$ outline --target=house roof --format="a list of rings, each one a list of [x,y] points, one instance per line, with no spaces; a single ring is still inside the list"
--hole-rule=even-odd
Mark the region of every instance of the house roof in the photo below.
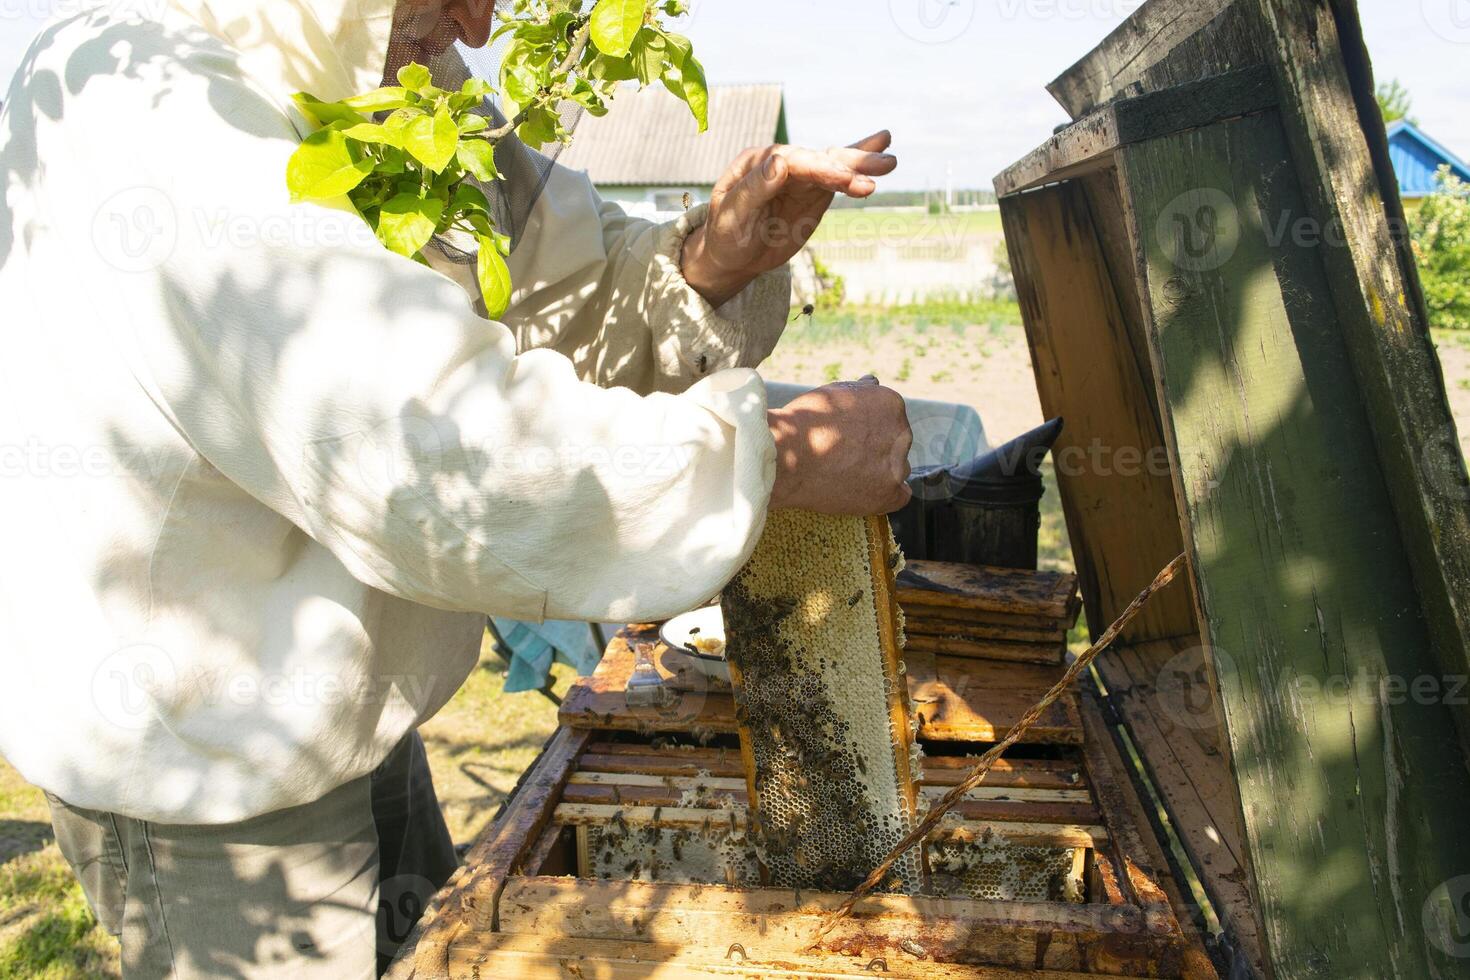
[[[560,155],[557,162],[571,169],[585,171],[595,185],[714,185],[736,156],[748,147],[786,141],[783,92],[779,84],[715,86],[710,89],[708,131],[700,135],[690,109],[659,84],[637,91],[630,86],[618,92],[604,117],[584,116],[576,126],[574,141]]]
[[[1391,158],[1402,197],[1411,198],[1421,197],[1434,192],[1437,188],[1435,176],[1439,168],[1446,165],[1462,180],[1470,181],[1470,166],[1446,147],[1406,120],[1401,119],[1390,124],[1387,130]]]

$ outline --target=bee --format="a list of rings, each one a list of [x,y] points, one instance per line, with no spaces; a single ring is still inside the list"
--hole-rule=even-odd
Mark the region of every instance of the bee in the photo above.
[[[811,303],[806,303],[799,313],[792,318],[791,322],[795,322],[803,316],[807,316],[809,323],[815,312],[815,306]]]
[[[682,197],[682,205],[685,212],[689,211],[693,205],[693,199],[692,194],[686,191]]]
[[[857,590],[847,600],[847,605],[850,607],[855,607],[861,600],[863,596],[862,590]]]
[[[905,952],[917,958],[921,959],[927,957],[927,951],[917,943],[910,939],[905,939],[900,944],[900,948]]]

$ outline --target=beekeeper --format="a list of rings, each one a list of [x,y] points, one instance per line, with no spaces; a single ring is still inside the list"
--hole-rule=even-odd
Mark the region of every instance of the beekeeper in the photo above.
[[[665,226],[635,220],[601,201],[583,176],[553,168],[517,234],[512,310],[497,324],[472,309],[473,264],[446,244],[426,268],[387,252],[351,211],[288,201],[283,172],[306,129],[289,96],[304,89],[330,101],[375,87],[400,64],[485,44],[492,13],[486,0],[248,0],[162,0],[87,8],[47,26],[27,53],[0,115],[0,294],[5,346],[0,362],[0,542],[0,749],[25,778],[48,791],[58,841],[104,927],[120,936],[128,976],[370,977],[456,863],[415,730],[450,698],[475,665],[486,612],[525,619],[654,620],[713,596],[750,554],[770,507],[871,514],[902,505],[909,435],[900,397],[872,381],[825,388],[769,413],[756,366],[776,345],[788,312],[788,258],[837,192],[864,197],[895,164],[884,133],[846,149],[756,148],[735,159],[710,203]]]

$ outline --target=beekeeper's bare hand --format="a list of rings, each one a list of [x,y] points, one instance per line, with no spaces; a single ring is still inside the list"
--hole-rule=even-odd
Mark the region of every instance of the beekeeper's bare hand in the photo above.
[[[783,408],[769,411],[769,422],[776,441],[777,473],[770,504],[772,508],[797,508],[832,514],[865,515],[890,513],[903,507],[912,496],[905,482],[909,474],[908,453],[913,439],[902,397],[870,376],[856,382],[833,383],[800,396]]]
[[[822,151],[782,145],[745,150],[713,188],[707,222],[686,239],[681,268],[688,283],[716,307],[738,294],[756,275],[784,266],[809,240],[837,193],[863,199],[877,190],[874,178],[893,172],[898,158],[886,152],[893,141],[886,129],[846,147],[835,147]]]

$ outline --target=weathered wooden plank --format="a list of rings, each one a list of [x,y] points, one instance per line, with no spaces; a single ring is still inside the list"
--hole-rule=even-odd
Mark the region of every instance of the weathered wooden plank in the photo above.
[[[1075,602],[1073,610],[1062,618],[1042,615],[1032,616],[961,609],[911,602],[901,603],[906,620],[916,618],[937,623],[953,622],[960,625],[972,625],[976,627],[1012,627],[1028,629],[1045,629],[1068,628],[1075,623],[1077,613],[1080,609],[1080,600]]]
[[[1343,334],[1343,323],[1322,265],[1331,249],[1306,249],[1270,236],[1282,216],[1306,213],[1279,119],[1271,113],[1126,148],[1119,156],[1146,262],[1156,366],[1185,513],[1208,646],[1219,680],[1267,945],[1277,976],[1470,976],[1470,960],[1445,957],[1418,926],[1435,889],[1470,863],[1461,835],[1470,787],[1448,709],[1379,697],[1383,684],[1434,675],[1436,667],[1410,567]]]
[[[1111,154],[1122,146],[1202,126],[1227,118],[1263,111],[1276,103],[1275,83],[1270,71],[1262,66],[1252,66],[1235,71],[1205,77],[1176,87],[1139,95],[1103,105],[1063,130],[994,179],[997,194],[1010,195],[1048,183],[1075,178],[1111,164]]]
[[[443,976],[455,980],[581,980],[671,980],[760,977],[775,980],[840,980],[844,978],[907,980],[1089,980],[1096,975],[1065,971],[999,968],[971,965],[938,964],[909,955],[865,960],[836,956],[783,956],[778,959],[765,958],[758,947],[750,951],[710,942],[693,949],[669,944],[572,939],[554,936],[484,933],[466,937],[450,953]]]
[[[1440,366],[1429,332],[1428,317],[1388,151],[1386,133],[1354,0],[1309,3],[1304,0],[1256,0],[1282,93],[1282,118],[1289,148],[1302,180],[1303,201],[1293,216],[1313,217],[1326,232],[1320,255],[1325,279],[1366,412],[1366,418],[1429,630],[1438,667],[1445,678],[1470,676],[1470,484]],[[1470,699],[1452,706],[1464,756],[1470,760]]]
[[[1249,881],[1238,796],[1224,741],[1215,689],[1206,674],[1204,652],[1196,639],[1148,643],[1115,649],[1097,662],[1110,702],[1136,746],[1147,771],[1166,808],[1173,827],[1218,916],[1228,944],[1258,978],[1267,975]]]
[[[743,801],[746,788],[743,778],[695,777],[662,777],[642,773],[577,771],[571,775],[568,786],[618,787],[621,791],[653,789],[683,792],[687,790],[727,790]],[[1046,802],[1091,803],[1091,796],[1086,789],[1061,789],[999,786],[988,782],[984,785],[974,787],[966,793],[965,799],[1025,802]],[[922,791],[928,795],[943,795],[946,786],[957,785],[963,778],[957,771],[945,771],[937,781],[927,772],[921,782]],[[639,802],[638,798],[630,797],[629,802]]]
[[[960,962],[997,966],[1092,970],[1102,966],[1120,975],[1172,977],[1182,976],[1179,947],[1172,937],[1140,933],[1130,924],[1144,921],[1144,910],[1094,907],[1069,903],[1008,903],[875,895],[864,901],[821,942],[821,951],[867,962],[876,957],[916,956],[935,965]],[[648,942],[692,949],[736,943],[763,956],[781,959],[801,953],[827,912],[839,905],[845,896],[818,892],[544,878],[518,878],[507,887],[500,902],[500,919],[507,933],[566,936],[581,939]]]
[[[1222,0],[1151,0],[1134,13],[1099,45],[1047,86],[1048,90],[1073,119],[1078,119],[1129,91],[1144,71],[1181,43],[1194,36],[1219,14]]]
[[[697,830],[718,835],[743,833],[748,821],[748,812],[743,804],[724,808],[717,806],[706,808],[605,803],[566,802],[555,805],[555,821],[567,826],[605,826],[620,822],[630,827]],[[1014,808],[1024,820],[989,819],[969,816],[969,804],[962,803],[955,812],[960,821],[945,829],[939,836],[963,841],[988,840],[996,836],[1016,844],[1062,848],[1071,847],[1091,848],[1105,845],[1109,835],[1107,827],[1100,822],[1081,824],[1034,821],[1029,808]],[[1082,814],[1097,819],[1097,812]]]
[[[1082,186],[1065,184],[1002,199],[1001,211],[1043,411],[1049,417],[1062,416],[1068,421],[1053,451],[1055,471],[1089,623],[1095,637],[1183,547],[1167,453],[1148,392],[1154,380],[1136,356]],[[1189,590],[1175,588],[1158,595],[1123,637],[1127,641],[1161,638],[1194,632],[1194,615]]]
[[[743,778],[743,769],[736,753],[725,750],[688,748],[667,749],[660,754],[644,744],[590,743],[578,761],[578,775],[639,773],[661,778],[687,779],[705,774],[717,778]],[[1041,759],[1001,759],[992,769],[984,785],[997,789],[1084,790],[1086,783],[1077,764],[1063,760]],[[922,784],[938,786],[954,785],[977,763],[978,757],[962,756],[925,755],[922,760]]]
[[[919,722],[919,737],[935,741],[998,741],[1061,678],[1062,667],[1025,663],[1012,663],[932,654],[914,648],[905,652],[906,676],[913,711]],[[1080,744],[1082,733],[1074,696],[1067,694],[1052,704],[1022,740],[1029,744]]]
[[[1094,825],[1101,822],[1101,815],[1085,792],[1080,799],[1028,799],[1017,795],[1015,790],[978,789],[968,794],[952,811],[958,816],[971,821]],[[677,808],[691,787],[644,786],[619,784],[589,784],[575,780],[565,788],[561,798],[567,805],[584,804],[636,808]],[[744,788],[711,785],[702,797],[710,808],[727,803],[748,807],[748,795]],[[922,795],[932,800],[945,795],[945,787],[922,790]]]
[[[1009,663],[933,654],[915,650],[905,654],[906,682],[915,713],[922,716],[918,737],[926,741],[992,742],[1002,735],[1061,677],[1061,667],[1027,663]],[[629,708],[622,692],[634,658],[625,644],[611,646],[593,677],[579,679],[568,694],[561,711],[562,723],[576,728],[689,736],[691,732],[722,735],[737,733],[733,700],[728,694],[687,692],[669,709]],[[1080,744],[1081,725],[1070,697],[1055,703],[1025,738],[1027,743]]]
[[[1066,760],[1032,759],[1002,759],[995,762],[986,778],[985,785],[1005,787],[1059,788],[1086,787],[1086,781],[1077,763]],[[922,760],[924,783],[932,785],[956,785],[979,762],[979,756],[943,756],[926,754]]]
[[[1066,641],[1066,631],[1060,628],[1046,629],[1042,628],[998,626],[980,623],[968,623],[962,620],[906,615],[904,625],[905,636],[948,636],[1026,644],[1058,644]]]
[[[1179,944],[1184,976],[1202,978],[1217,976],[1215,970],[1187,911],[1189,907],[1169,876],[1169,865],[1159,842],[1143,828],[1151,826],[1144,811],[1145,804],[1133,784],[1129,767],[1114,743],[1094,697],[1084,696],[1080,703],[1088,738],[1084,748],[1089,772],[1100,807],[1106,812],[1111,840],[1095,860],[1114,863],[1114,870],[1123,879],[1130,902],[1145,914],[1146,928],[1155,935],[1172,937]]]
[[[580,771],[615,773],[634,771],[660,775],[693,777],[707,771],[713,776],[743,778],[743,770],[737,753],[731,753],[727,759],[721,760],[717,757],[687,759],[679,755],[656,755],[645,746],[646,755],[601,755],[590,753],[585,754],[580,763]]]
[[[906,655],[921,652],[959,657],[1023,663],[1059,665],[1064,660],[1065,644],[1059,639],[1048,642],[1030,642],[974,637],[956,633],[951,630],[940,632],[912,632],[906,627]]]
[[[895,593],[904,609],[931,607],[943,609],[1048,617],[1054,622],[1076,614],[1072,604],[1077,588],[1077,578],[1069,573],[998,568],[960,563],[915,560],[908,562],[898,575]]]
[[[589,740],[587,733],[560,727],[536,761],[521,777],[501,813],[481,835],[466,856],[465,862],[433,899],[386,974],[390,980],[438,980],[449,975],[448,954],[458,935],[494,929],[493,913],[500,888],[525,859],[552,818],[554,799],[569,779],[579,755]]]

